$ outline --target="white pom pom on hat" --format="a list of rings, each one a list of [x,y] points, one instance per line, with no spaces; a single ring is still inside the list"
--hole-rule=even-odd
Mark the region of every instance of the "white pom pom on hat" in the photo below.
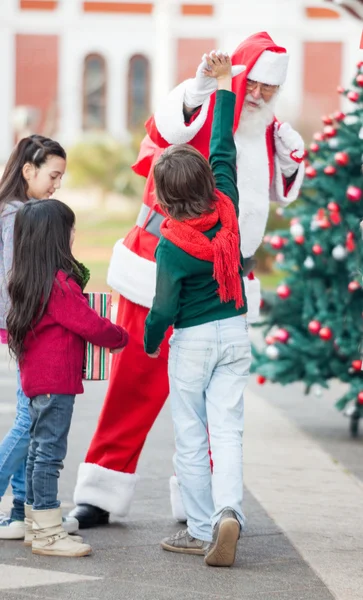
[[[251,80],[270,85],[282,85],[285,81],[287,72],[289,57],[288,53],[279,53],[267,50],[265,50],[260,56],[252,68],[248,73],[247,77]]]

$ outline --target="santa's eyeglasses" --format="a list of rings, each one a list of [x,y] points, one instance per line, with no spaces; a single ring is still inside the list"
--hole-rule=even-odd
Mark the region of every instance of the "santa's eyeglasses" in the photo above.
[[[246,88],[248,92],[254,91],[259,85],[259,87],[261,92],[265,94],[271,94],[275,92],[276,92],[279,87],[278,85],[273,85],[265,84],[249,79],[247,79],[247,83]]]

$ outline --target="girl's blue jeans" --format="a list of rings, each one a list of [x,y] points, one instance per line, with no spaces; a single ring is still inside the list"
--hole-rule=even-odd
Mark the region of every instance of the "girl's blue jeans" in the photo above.
[[[62,468],[67,451],[67,442],[73,411],[75,395],[42,394],[30,399],[29,409],[31,417],[31,425],[30,432],[31,438],[26,470],[26,503],[32,505],[34,510],[45,510],[57,508],[61,504],[58,500],[58,483],[59,473]]]
[[[30,437],[29,433],[31,421],[29,411],[29,400],[25,395],[21,386],[19,368],[17,371],[17,403],[15,420],[12,427],[3,440],[0,445],[0,499],[4,494],[11,480],[12,491],[13,489],[14,502],[10,517],[15,520],[24,520],[25,486],[25,473]]]
[[[191,327],[175,330],[170,340],[169,369],[170,397],[175,436],[176,453],[174,459],[174,466],[181,492],[183,503],[187,516],[188,531],[195,538],[211,542],[213,529],[225,508],[233,509],[242,527],[245,520],[242,510],[243,488],[243,451],[244,405],[243,394],[248,381],[251,361],[251,350],[246,316],[239,316]],[[211,475],[209,448],[211,449],[213,464],[213,474]]]

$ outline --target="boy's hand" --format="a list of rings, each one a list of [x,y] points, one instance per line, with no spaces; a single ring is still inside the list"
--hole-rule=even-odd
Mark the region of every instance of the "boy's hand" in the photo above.
[[[150,354],[148,352],[147,355],[151,358],[158,358],[160,354],[161,348],[160,350],[160,346],[155,352]]]
[[[205,57],[206,62],[207,66],[203,71],[204,76],[211,78],[215,78],[218,81],[222,79],[231,80],[232,78],[232,68],[231,61],[230,57],[226,54],[212,52],[210,55]]]

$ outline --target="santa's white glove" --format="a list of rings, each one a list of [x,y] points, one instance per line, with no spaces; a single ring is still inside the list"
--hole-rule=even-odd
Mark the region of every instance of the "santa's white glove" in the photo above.
[[[280,124],[276,122],[275,124],[274,135],[276,152],[280,163],[282,173],[287,177],[291,176],[295,173],[303,159],[304,155],[304,141],[298,132],[297,132],[287,123]]]
[[[202,56],[202,61],[198,67],[195,79],[189,79],[186,83],[184,101],[185,105],[189,108],[195,108],[202,105],[207,98],[214,92],[217,90],[217,81],[215,78],[211,78],[204,75],[203,70],[208,68],[208,65],[205,59],[206,54]],[[246,68],[244,65],[234,65],[232,68],[232,78],[243,72]],[[219,54],[223,54],[219,49],[217,52],[211,51],[210,56],[214,53]]]

